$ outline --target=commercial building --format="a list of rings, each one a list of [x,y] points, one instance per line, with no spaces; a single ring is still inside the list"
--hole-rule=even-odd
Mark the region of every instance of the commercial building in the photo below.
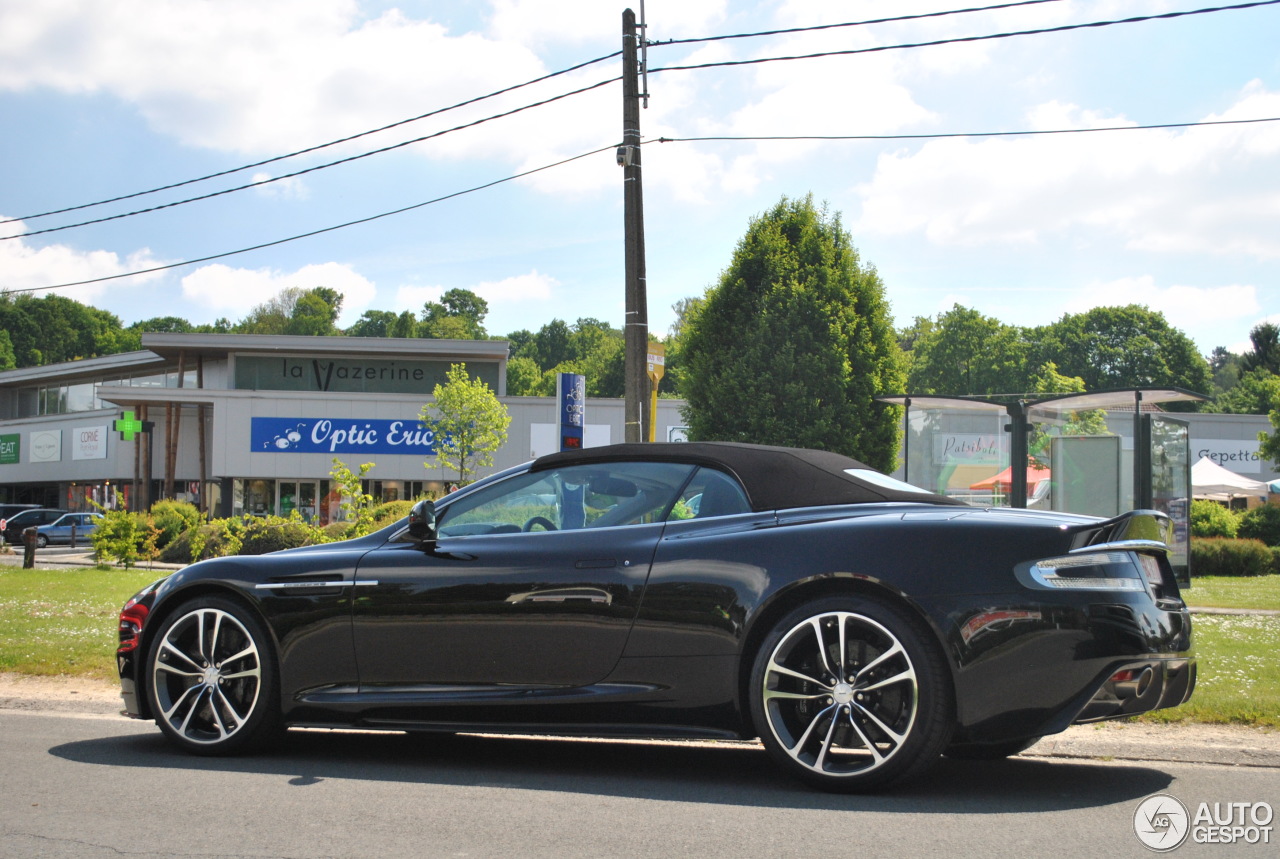
[[[433,433],[420,422],[420,411],[452,365],[460,363],[497,393],[512,417],[507,443],[494,456],[496,471],[557,449],[555,398],[506,397],[507,341],[199,334],[143,334],[141,351],[0,373],[0,502],[27,502],[78,510],[122,504],[132,508],[166,496],[189,501],[218,516],[300,512],[324,523],[336,514],[339,500],[329,477],[336,457],[353,469],[373,461],[366,488],[380,501],[417,497],[425,492],[443,493],[456,476],[431,461]],[[584,444],[592,446],[623,441],[623,401],[587,400]],[[681,436],[680,401],[660,400],[656,420],[659,439]]]

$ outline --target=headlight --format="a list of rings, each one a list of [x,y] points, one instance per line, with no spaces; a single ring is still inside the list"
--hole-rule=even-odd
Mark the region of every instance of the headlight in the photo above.
[[[1089,552],[1040,560],[1019,569],[1018,573],[1024,573],[1033,582],[1033,586],[1056,589],[1142,591],[1145,587],[1142,570],[1136,562],[1134,554],[1130,552]]]

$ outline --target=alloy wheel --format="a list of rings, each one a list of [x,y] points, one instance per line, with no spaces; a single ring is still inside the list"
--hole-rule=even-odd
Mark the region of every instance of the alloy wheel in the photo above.
[[[259,704],[263,683],[263,658],[258,644],[244,623],[228,611],[214,607],[201,607],[185,613],[167,628],[155,646],[151,678],[158,719],[177,737],[189,743],[211,746],[227,743],[245,728]]]
[[[769,732],[794,764],[822,779],[860,778],[887,765],[901,752],[911,735],[919,710],[920,693],[916,668],[902,642],[889,628],[869,617],[852,611],[830,611],[805,618],[782,635],[764,668],[760,693]]]

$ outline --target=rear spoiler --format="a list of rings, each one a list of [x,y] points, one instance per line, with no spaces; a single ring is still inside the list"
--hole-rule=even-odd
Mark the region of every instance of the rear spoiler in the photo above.
[[[1099,523],[1091,523],[1070,528],[1076,533],[1072,545],[1073,550],[1108,543],[1139,540],[1164,544],[1171,553],[1177,550],[1173,523],[1169,516],[1159,511],[1147,509],[1131,511]]]

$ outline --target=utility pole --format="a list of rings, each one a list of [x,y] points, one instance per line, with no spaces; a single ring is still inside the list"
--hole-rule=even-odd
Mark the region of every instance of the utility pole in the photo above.
[[[648,333],[642,184],[641,177],[640,95],[638,81],[636,14],[629,8],[622,13],[623,34],[623,139],[617,153],[618,164],[624,168],[625,293],[624,364],[624,440],[629,443],[641,442],[648,438],[649,408],[647,362]]]

